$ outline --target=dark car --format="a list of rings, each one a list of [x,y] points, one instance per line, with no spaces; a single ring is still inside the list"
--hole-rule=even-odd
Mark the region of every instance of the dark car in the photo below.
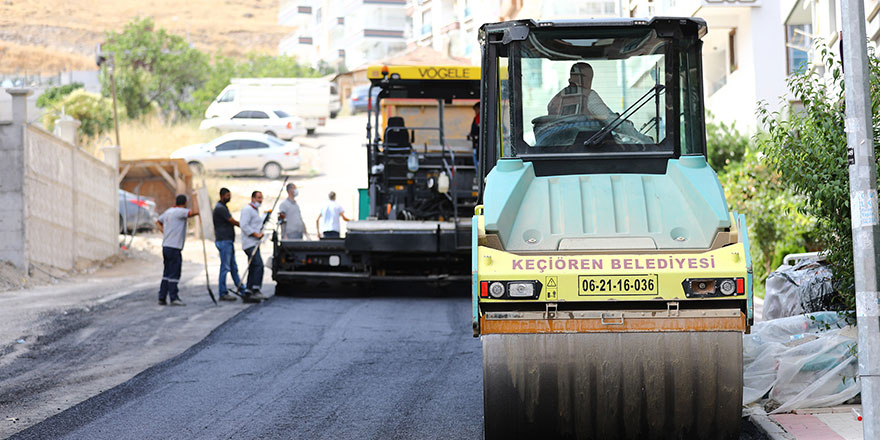
[[[367,96],[370,86],[358,86],[353,89],[350,98],[350,106],[352,115],[362,112],[366,112],[368,108],[368,103]],[[372,96],[373,105],[375,105],[377,96],[379,91],[379,87],[373,89]]]
[[[152,230],[158,217],[155,200],[150,197],[134,194],[120,189],[118,190],[119,210],[119,231],[122,233],[127,233],[138,230]]]

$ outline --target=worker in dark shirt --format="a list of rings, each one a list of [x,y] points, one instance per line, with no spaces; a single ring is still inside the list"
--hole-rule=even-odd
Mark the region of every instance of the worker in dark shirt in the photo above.
[[[220,265],[218,289],[219,293],[219,299],[222,301],[236,301],[235,296],[228,294],[226,284],[227,273],[231,273],[236,290],[241,291],[241,283],[235,258],[234,245],[235,234],[234,227],[239,226],[239,222],[232,217],[227,207],[228,202],[231,200],[231,192],[226,188],[221,188],[219,193],[220,199],[215,206],[213,213],[213,220],[215,235],[215,244],[220,254]]]
[[[467,138],[472,141],[473,149],[473,156],[474,166],[477,167],[478,157],[479,141],[480,131],[479,127],[480,121],[480,103],[479,101],[474,104],[473,108],[475,112],[475,115],[471,125],[470,131]]]

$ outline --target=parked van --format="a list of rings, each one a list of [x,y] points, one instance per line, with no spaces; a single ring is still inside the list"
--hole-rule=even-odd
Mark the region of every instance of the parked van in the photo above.
[[[243,108],[256,106],[271,107],[301,118],[308,134],[313,134],[318,126],[323,126],[330,115],[331,85],[327,80],[315,78],[234,78],[205,111],[205,118],[224,117],[229,119]]]

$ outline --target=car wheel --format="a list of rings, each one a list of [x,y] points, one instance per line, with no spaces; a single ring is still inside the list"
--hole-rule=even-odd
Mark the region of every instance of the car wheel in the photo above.
[[[270,162],[265,165],[263,169],[263,173],[266,178],[271,179],[275,179],[279,178],[282,172],[282,168],[279,164],[274,162]]]
[[[331,112],[330,114],[330,118],[333,119],[335,119],[337,117],[338,113],[336,112]]]
[[[277,137],[276,133],[275,133],[272,131],[267,131],[263,134],[269,135],[267,136]]]
[[[198,162],[194,161],[188,163],[189,167],[193,174],[198,175],[200,175],[204,173],[204,168],[202,164]]]
[[[308,128],[307,131],[307,135],[314,135],[316,130],[315,128]]]

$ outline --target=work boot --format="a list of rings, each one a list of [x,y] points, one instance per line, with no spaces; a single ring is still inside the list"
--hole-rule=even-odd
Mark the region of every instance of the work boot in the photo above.
[[[221,301],[225,301],[234,302],[237,300],[232,294],[227,294],[219,297],[220,302]]]
[[[259,290],[254,290],[252,294],[251,293],[251,298],[262,301],[267,299],[267,297],[263,296]]]
[[[258,303],[262,301],[258,298],[253,296],[256,293],[250,290],[245,290],[242,297],[242,302],[245,303]]]
[[[158,305],[163,306],[167,305],[167,301],[165,299],[161,299],[159,300],[158,301]]]
[[[170,304],[172,306],[183,306],[187,305],[180,300],[181,299],[175,299],[177,300],[172,300]]]

